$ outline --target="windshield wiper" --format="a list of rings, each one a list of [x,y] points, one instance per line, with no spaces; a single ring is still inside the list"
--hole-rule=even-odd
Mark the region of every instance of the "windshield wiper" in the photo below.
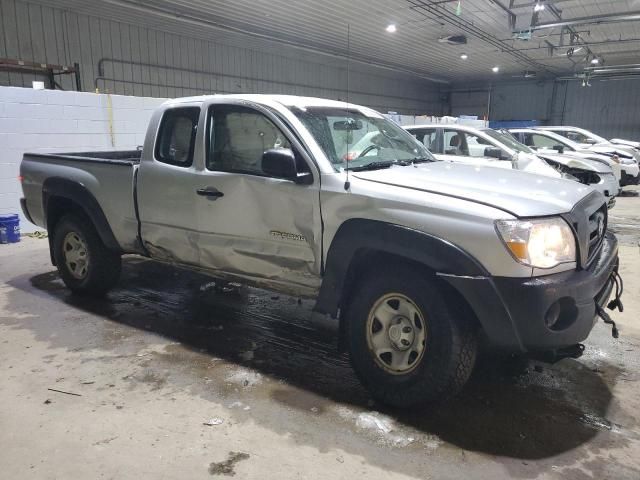
[[[359,171],[374,170],[388,168],[397,163],[390,161],[385,162],[379,161],[375,161],[377,162],[372,162],[367,164],[353,167],[346,167],[345,170],[355,171]]]
[[[434,158],[426,157],[416,157],[412,159],[411,158],[411,163],[415,164],[418,163],[422,163],[438,161]]]

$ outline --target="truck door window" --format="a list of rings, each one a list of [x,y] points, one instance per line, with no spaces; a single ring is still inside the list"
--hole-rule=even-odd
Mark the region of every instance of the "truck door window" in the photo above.
[[[563,145],[559,142],[551,138],[544,135],[536,134],[531,134],[531,144],[525,143],[526,145],[531,146],[535,148],[543,148],[552,149],[556,146],[562,147]]]
[[[251,174],[264,176],[261,163],[263,153],[268,150],[282,148],[291,149],[291,144],[281,130],[269,119],[261,113],[248,107],[232,105],[214,105],[210,112],[206,166],[208,170]],[[298,163],[299,171],[308,171],[308,166],[299,158]]]
[[[163,116],[160,127],[155,149],[155,159],[161,162],[183,167],[188,167],[192,165],[193,161],[193,154],[200,110],[198,107],[184,107],[182,108],[173,108],[166,111]]]
[[[485,139],[473,134],[468,133],[464,133],[465,138],[468,151],[468,155],[474,157],[484,157],[485,155],[486,148],[492,145]]]
[[[409,132],[428,149],[433,153],[442,153],[438,151],[437,138],[437,130],[432,128],[427,129],[413,129]]]
[[[444,130],[444,154],[463,156],[469,156],[469,151],[466,140],[464,132],[453,130]]]

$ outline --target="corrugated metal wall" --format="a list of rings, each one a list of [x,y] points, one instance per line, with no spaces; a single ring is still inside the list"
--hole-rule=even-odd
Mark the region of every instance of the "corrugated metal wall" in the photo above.
[[[347,79],[346,61],[281,45],[265,43],[265,50],[244,48],[182,36],[165,32],[78,14],[18,0],[0,0],[0,57],[5,57],[57,64],[80,64],[83,90],[94,91],[94,82],[103,91],[127,95],[171,97],[210,93],[281,93],[346,99]],[[441,114],[439,85],[417,77],[359,64],[351,64],[349,79],[349,100],[384,111],[390,110],[410,114]],[[0,72],[0,85],[31,86],[31,81],[40,78],[30,75]],[[65,89],[73,89],[72,78],[58,77]],[[103,67],[103,75],[98,71],[101,63]]]
[[[607,138],[624,138],[634,140],[640,140],[640,80],[628,79],[627,80],[605,81],[591,81],[592,87],[582,87],[580,82],[572,82],[568,84],[564,120],[565,124],[574,125],[589,129]]]
[[[495,84],[491,86],[491,102],[490,119],[499,121],[516,120],[539,120],[543,124],[561,124],[583,127],[609,138],[617,137],[640,140],[640,80],[627,79],[616,81],[591,81],[592,87],[582,87],[581,82],[575,81],[515,82]],[[485,115],[487,111],[489,89],[487,85],[468,84],[456,85],[451,94],[451,110],[453,115]]]

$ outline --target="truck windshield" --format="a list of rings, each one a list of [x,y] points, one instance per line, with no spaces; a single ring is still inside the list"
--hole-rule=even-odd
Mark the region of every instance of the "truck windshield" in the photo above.
[[[437,161],[425,147],[406,131],[381,115],[375,112],[368,114],[357,109],[318,107],[299,108],[295,107],[291,109],[311,133],[337,172],[344,168],[357,169],[378,165],[399,164],[427,161]]]

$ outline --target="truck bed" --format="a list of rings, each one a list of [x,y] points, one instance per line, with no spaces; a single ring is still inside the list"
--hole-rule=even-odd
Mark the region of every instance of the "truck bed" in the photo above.
[[[42,158],[55,159],[69,161],[77,161],[92,162],[112,164],[116,164],[135,165],[139,164],[141,156],[141,150],[116,150],[112,151],[79,152],[65,153],[26,153],[25,156],[28,155],[33,158]]]
[[[56,196],[56,189],[65,191],[64,182],[73,183],[88,191],[97,202],[105,217],[121,250],[125,252],[135,251],[137,244],[137,231],[138,225],[134,198],[136,171],[140,161],[141,151],[136,150],[106,151],[59,153],[24,153],[20,174],[22,178],[26,202],[25,206],[31,221],[42,228],[47,228],[44,207],[47,200],[44,196]],[[55,189],[53,183],[57,185]]]

